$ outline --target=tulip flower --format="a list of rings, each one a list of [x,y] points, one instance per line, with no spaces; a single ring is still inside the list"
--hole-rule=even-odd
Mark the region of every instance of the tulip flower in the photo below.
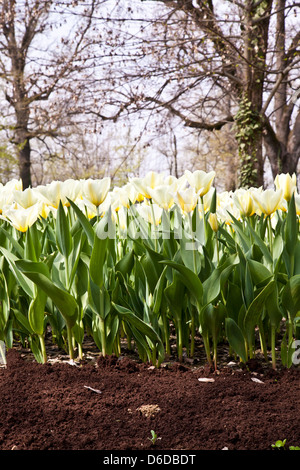
[[[23,184],[21,179],[17,180],[18,179],[13,179],[9,181],[2,187],[6,190],[10,192],[11,191],[15,190],[22,191],[23,189]]]
[[[253,199],[249,190],[241,189],[239,189],[234,192],[233,196],[233,200],[240,212],[241,217],[248,217],[254,214],[255,212],[255,208]]]
[[[118,210],[112,211],[112,218],[113,222],[117,224],[119,227],[121,231],[120,235],[122,235],[127,229],[127,209],[125,206],[121,206]]]
[[[82,197],[90,202],[97,208],[103,203],[107,195],[110,188],[111,183],[111,179],[107,176],[106,178],[93,180],[94,179],[87,179],[82,182]]]
[[[153,202],[152,205],[144,203],[137,207],[138,212],[143,218],[145,220],[153,225],[153,224],[157,226],[160,224],[163,209]]]
[[[37,186],[36,190],[39,194],[40,196],[40,200],[45,202],[48,205],[57,208],[59,204],[60,198],[59,192],[58,190],[59,186],[59,182],[58,181],[54,181],[48,185],[41,185]]]
[[[174,202],[175,194],[170,191],[169,190],[168,186],[164,185],[161,185],[153,189],[148,187],[148,191],[152,199],[152,201],[167,211],[173,206]]]
[[[183,212],[188,213],[192,212],[196,206],[198,201],[198,195],[193,187],[188,188],[183,190],[177,191],[176,197],[178,205],[179,205]]]
[[[210,208],[215,189],[214,188],[210,188],[210,189],[203,197],[203,204],[204,212],[207,212]]]
[[[83,200],[81,196],[74,201],[75,203],[83,213],[85,213],[88,218],[91,219],[92,219],[97,216],[97,210],[95,206],[87,200]]]
[[[212,172],[207,173],[201,170],[197,170],[192,173],[191,171],[187,170],[186,169],[185,174],[186,178],[188,181],[191,187],[193,187],[198,195],[202,198],[210,189],[213,181],[215,177],[215,171],[210,171]]]
[[[23,207],[23,208],[27,208],[34,205],[39,202],[40,198],[38,192],[31,188],[27,188],[23,191],[15,190],[13,192],[13,198],[17,203],[19,205]]]
[[[283,193],[283,198],[288,202],[290,201],[292,196],[295,192],[297,188],[297,180],[295,172],[292,176],[289,174],[283,174],[277,175],[274,181],[275,185],[275,186],[277,190],[282,189]]]
[[[299,217],[300,215],[300,195],[297,193],[295,193],[295,200],[296,212]]]
[[[53,214],[54,218],[56,218],[56,215],[57,209],[49,205],[42,201],[37,202],[39,209],[39,216],[43,218],[43,219],[47,219],[48,216],[50,212]]]
[[[13,201],[13,196],[11,190],[10,192],[5,189],[5,187],[1,187],[0,192],[0,214],[2,213],[4,208],[6,205],[10,205]]]
[[[121,188],[120,189],[120,200],[122,204],[126,207],[129,207],[130,203],[134,204],[137,202],[141,202],[144,200],[144,196],[138,192],[134,185],[131,183],[127,183]]]
[[[217,194],[217,212],[219,219],[226,223],[227,224],[231,224],[232,220],[230,216],[227,211],[228,211],[238,218],[239,218],[240,214],[239,211],[233,201],[232,194],[233,193],[226,191],[224,191]]]
[[[208,219],[210,225],[213,231],[216,232],[218,231],[218,226],[219,228],[217,214],[215,213],[210,213]]]
[[[152,198],[151,197],[148,190],[149,188],[152,189],[164,183],[164,179],[163,175],[154,171],[149,171],[146,176],[142,178],[132,178],[130,182],[132,183],[138,192],[138,193],[142,194],[142,196],[148,199]]]
[[[39,216],[39,204],[34,205],[27,208],[20,207],[14,208],[13,206],[5,211],[5,216],[16,229],[21,232],[26,232],[29,227],[35,223]]]
[[[261,211],[264,215],[269,216],[274,213],[278,209],[282,199],[283,195],[283,189],[276,190],[276,191],[270,188],[265,190],[261,192],[252,192],[252,196]]]

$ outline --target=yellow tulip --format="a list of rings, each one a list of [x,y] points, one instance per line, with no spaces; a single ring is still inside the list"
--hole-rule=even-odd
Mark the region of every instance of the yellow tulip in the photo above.
[[[283,198],[288,202],[290,201],[297,188],[297,180],[295,172],[292,176],[289,174],[283,174],[277,175],[274,181],[275,185],[275,186],[277,190],[282,189],[283,193]]]
[[[264,215],[269,216],[275,212],[279,208],[283,195],[283,189],[276,190],[276,191],[270,188],[265,190],[261,192],[252,192],[252,196],[261,211]]]
[[[218,226],[219,228],[217,214],[215,213],[210,213],[208,219],[210,225],[213,231],[216,232],[218,231]]]
[[[192,173],[191,171],[187,170],[186,169],[185,174],[186,178],[190,185],[190,186],[194,188],[197,194],[201,197],[205,195],[210,189],[213,181],[215,177],[215,171],[212,171],[208,173],[201,170],[197,170]]]

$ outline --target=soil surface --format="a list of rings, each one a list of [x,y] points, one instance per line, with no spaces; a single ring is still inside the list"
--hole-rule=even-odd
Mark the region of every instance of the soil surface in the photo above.
[[[166,362],[158,369],[125,355],[119,357],[102,357],[98,354],[88,356],[82,361],[70,362],[67,356],[52,358],[45,364],[37,364],[30,356],[17,349],[7,351],[7,365],[0,368],[0,450],[73,450],[156,451],[247,450],[273,450],[272,445],[278,440],[286,439],[285,449],[300,445],[300,367],[275,370],[258,360],[253,360],[243,367],[237,362],[231,362],[221,366],[216,372],[206,367],[188,363]],[[154,444],[151,440],[151,430],[158,436]]]

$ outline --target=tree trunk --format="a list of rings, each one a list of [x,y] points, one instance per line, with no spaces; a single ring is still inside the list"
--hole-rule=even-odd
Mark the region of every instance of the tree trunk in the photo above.
[[[31,152],[30,141],[27,137],[23,143],[19,144],[19,174],[23,184],[23,190],[31,186],[32,185],[31,176]]]
[[[279,84],[274,95],[274,105],[275,127],[271,125],[267,118],[265,118],[264,142],[266,150],[266,155],[269,160],[274,179],[278,173],[287,173],[291,174],[296,173],[298,163],[300,156],[300,111],[296,117],[293,128],[291,130],[291,119],[295,104],[293,99],[287,104],[287,77],[283,76]],[[286,67],[288,58],[286,48],[285,12],[286,0],[277,0],[276,23],[276,68],[278,72],[283,71]]]
[[[237,130],[237,139],[239,147],[240,165],[240,177],[239,186],[244,187],[258,187],[263,185],[264,179],[263,138],[263,129],[261,113],[263,101],[263,89],[266,60],[266,56],[269,27],[269,20],[268,16],[272,7],[272,0],[269,0],[264,8],[264,13],[258,10],[256,5],[249,1],[245,8],[245,18],[242,26],[243,30],[244,51],[243,56],[243,80],[244,84],[238,112],[235,118]],[[265,18],[261,17],[265,14]]]
[[[300,157],[300,113],[299,111],[292,129],[288,128],[285,134],[275,132],[268,122],[266,123],[264,135],[264,143],[266,150],[266,155],[269,160],[272,172],[273,178],[275,178],[277,174],[286,173],[292,174],[297,172],[297,167]]]

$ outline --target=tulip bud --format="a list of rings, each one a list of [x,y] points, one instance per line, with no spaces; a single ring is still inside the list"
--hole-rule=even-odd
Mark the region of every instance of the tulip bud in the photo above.
[[[213,231],[216,232],[218,231],[218,223],[217,214],[215,213],[210,213],[208,219],[210,225]]]
[[[291,177],[290,174],[283,174],[277,175],[274,181],[277,190],[282,189],[283,191],[283,197],[288,203],[291,199],[293,194],[296,190],[297,184],[296,174],[294,173]]]

